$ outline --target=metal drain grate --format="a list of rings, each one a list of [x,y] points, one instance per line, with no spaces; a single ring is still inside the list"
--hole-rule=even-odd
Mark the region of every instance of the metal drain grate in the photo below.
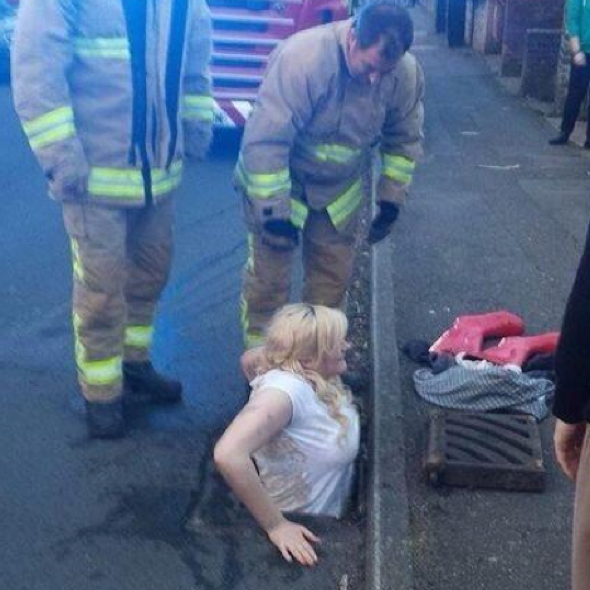
[[[545,482],[540,435],[538,426],[533,417],[522,415],[494,414],[470,414],[436,410],[431,416],[428,448],[425,467],[429,481],[435,485],[443,484],[451,486],[492,488],[521,491],[543,491]]]

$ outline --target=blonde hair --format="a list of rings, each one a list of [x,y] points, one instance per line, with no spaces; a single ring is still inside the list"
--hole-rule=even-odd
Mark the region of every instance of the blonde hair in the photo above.
[[[289,371],[299,375],[311,383],[320,401],[327,405],[329,415],[341,425],[341,435],[345,433],[349,421],[341,411],[342,401],[350,402],[351,397],[350,392],[338,376],[327,380],[318,373],[317,368],[324,355],[339,349],[346,337],[348,326],[347,318],[341,311],[323,306],[299,303],[284,306],[275,313],[266,331],[264,358],[260,367],[260,374],[273,369],[279,369]],[[305,368],[302,361],[307,361]]]

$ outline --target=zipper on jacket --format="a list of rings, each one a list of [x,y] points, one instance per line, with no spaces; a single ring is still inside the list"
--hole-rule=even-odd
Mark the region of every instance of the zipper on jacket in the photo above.
[[[145,200],[147,206],[151,205],[153,200],[152,191],[151,172],[147,148],[147,70],[146,65],[148,0],[122,0],[130,46],[133,96],[132,133],[131,144],[129,152],[129,164],[136,167],[138,152],[140,157],[142,178],[144,186]]]
[[[189,0],[174,0],[172,8],[168,41],[165,84],[166,100],[166,112],[170,134],[166,162],[167,170],[172,163],[176,150],[178,138],[178,118],[182,80],[182,67],[187,36]]]
[[[162,105],[161,79],[160,64],[160,53],[161,47],[159,15],[158,12],[158,4],[157,0],[151,0],[152,6],[152,15],[153,21],[151,25],[153,33],[154,43],[153,59],[154,65],[154,76],[155,94],[153,98],[152,111],[154,113],[153,144],[153,154],[156,162],[160,163],[160,153],[162,140],[161,131],[161,121],[163,120],[161,111]]]

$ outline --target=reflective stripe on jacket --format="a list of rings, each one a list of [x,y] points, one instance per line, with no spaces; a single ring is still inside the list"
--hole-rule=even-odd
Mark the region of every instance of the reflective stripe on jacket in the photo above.
[[[374,86],[352,78],[346,64],[345,48],[351,20],[318,27],[296,34],[281,45],[272,56],[253,111],[246,124],[240,157],[235,176],[236,184],[252,199],[285,199],[303,197],[304,205],[317,210],[327,209],[336,227],[344,227],[357,211],[362,200],[361,177],[368,152],[372,146],[379,144],[382,157],[381,177],[377,190],[377,199],[384,201],[403,202],[407,187],[411,182],[416,160],[421,154],[421,143],[423,135],[423,106],[424,80],[421,68],[412,54],[405,54],[395,69]]]
[[[204,0],[170,0],[164,3],[141,0],[21,0],[12,54],[12,81],[16,108],[31,146],[49,180],[51,193],[57,199],[63,198],[57,179],[64,169],[86,171],[88,199],[123,206],[140,206],[150,200],[157,201],[173,191],[181,180],[184,135],[189,134],[205,138],[209,135],[213,116],[209,68],[211,45],[211,26],[209,10]]]

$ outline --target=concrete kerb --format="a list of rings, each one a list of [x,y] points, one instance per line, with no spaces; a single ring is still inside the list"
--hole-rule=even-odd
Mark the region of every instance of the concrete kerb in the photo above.
[[[371,275],[371,330],[373,369],[371,411],[368,436],[367,514],[365,575],[367,590],[413,590],[413,571],[410,538],[409,508],[405,472],[405,458],[404,424],[395,326],[392,246],[389,239],[373,248]]]

